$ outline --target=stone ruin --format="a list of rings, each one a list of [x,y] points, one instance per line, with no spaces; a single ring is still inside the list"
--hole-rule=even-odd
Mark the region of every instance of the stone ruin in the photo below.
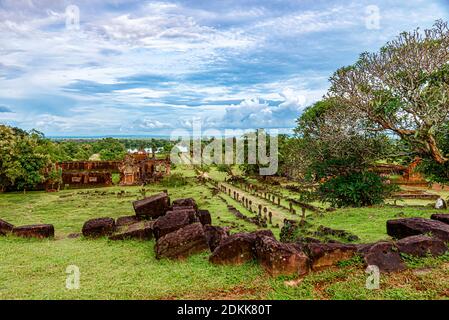
[[[428,184],[424,176],[416,170],[417,166],[421,163],[422,159],[417,157],[407,166],[398,165],[394,164],[378,164],[371,167],[370,170],[379,174],[382,176],[388,176],[394,174],[398,175],[401,177],[390,182],[400,185],[405,185],[419,187],[423,187],[427,188]]]
[[[4,236],[12,234],[18,237],[29,238],[37,238],[41,239],[46,238],[54,238],[54,226],[50,224],[40,224],[20,226],[15,226],[11,224],[4,220],[0,219],[0,236]]]
[[[156,258],[183,259],[194,253],[203,252],[210,252],[209,263],[220,265],[238,265],[254,260],[258,261],[270,275],[303,275],[309,272],[337,265],[342,261],[358,256],[364,261],[365,265],[377,265],[382,272],[403,271],[406,267],[401,254],[423,257],[429,254],[436,256],[444,254],[448,250],[449,234],[449,214],[434,214],[431,219],[413,218],[391,220],[387,221],[387,233],[397,240],[363,244],[349,244],[336,241],[326,242],[311,238],[290,242],[284,242],[276,240],[271,230],[260,230],[255,232],[230,234],[229,228],[212,225],[211,214],[206,210],[200,210],[194,199],[179,199],[172,202],[166,193],[161,193],[133,203],[136,215],[120,218],[115,222],[111,219],[105,218],[92,220],[85,225],[93,224],[112,240],[131,238],[146,239],[154,238],[156,242],[154,247]],[[337,235],[352,241],[355,235],[322,226],[317,230],[322,233]],[[83,235],[90,236],[84,228]],[[102,234],[93,232],[94,236]]]
[[[256,260],[271,275],[294,275],[301,276],[310,272],[337,265],[341,262],[358,256],[363,260],[365,265],[375,265],[383,272],[392,272],[407,269],[402,254],[421,257],[428,255],[438,256],[448,252],[449,232],[449,214],[433,214],[431,219],[417,218],[406,218],[387,221],[387,233],[395,240],[363,244],[349,244],[336,241],[326,242],[311,238],[284,242],[276,240],[271,230],[262,230],[230,234],[229,228],[212,225],[212,220],[209,211],[200,209],[193,198],[171,200],[167,193],[163,192],[132,203],[136,215],[121,217],[115,220],[109,217],[92,219],[86,222],[82,229],[83,236],[87,238],[107,237],[111,240],[137,239],[144,240],[155,239],[154,251],[157,259],[184,259],[193,254],[201,252],[210,252],[209,263],[220,265],[237,265]],[[46,238],[55,236],[53,225],[40,225],[16,227],[0,219],[0,235],[14,234],[21,237],[31,237]],[[340,231],[322,227],[321,231],[342,233]]]
[[[120,175],[120,186],[126,186],[139,185],[147,183],[151,183],[159,180],[163,177],[170,174],[170,159],[157,159],[145,153],[136,153],[134,154],[128,154],[123,161],[77,161],[61,162],[56,165],[56,170],[61,170],[62,174],[62,186],[72,188],[103,187],[112,186],[112,175],[115,173]],[[51,180],[46,185],[46,191],[55,187]]]

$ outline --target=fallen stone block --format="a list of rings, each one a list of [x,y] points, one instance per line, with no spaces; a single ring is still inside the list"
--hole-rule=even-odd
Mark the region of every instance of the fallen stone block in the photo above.
[[[311,260],[311,265],[312,269],[317,270],[326,267],[332,266],[337,264],[338,262],[351,259],[355,255],[357,251],[357,246],[353,245],[336,243],[308,243],[307,248],[308,254]]]
[[[404,238],[396,242],[396,245],[399,251],[399,252],[415,256],[422,257],[426,256],[428,254],[435,256],[443,255],[448,249],[446,245],[443,241],[423,235],[413,236]]]
[[[157,218],[164,215],[168,209],[170,204],[170,199],[166,193],[160,193],[144,199],[133,202],[133,205],[135,212],[138,217],[149,218],[153,218],[151,219]]]
[[[397,239],[401,239],[407,237],[415,235],[426,234],[439,239],[448,243],[449,239],[449,225],[439,221],[429,219],[419,218],[402,218],[404,219],[391,220],[387,221],[387,233],[391,236]]]
[[[123,226],[118,229],[113,235],[109,236],[109,240],[124,240],[128,239],[147,240],[152,239],[153,235],[153,227],[154,221],[141,221],[143,222],[138,222],[131,225]]]
[[[197,215],[198,218],[200,222],[204,225],[211,225],[212,223],[211,215],[209,211],[207,210],[198,210]]]
[[[159,259],[163,258],[176,259],[181,259],[186,258],[191,255],[197,253],[210,249],[201,223],[194,223],[177,230],[158,239],[155,248],[156,258]]]
[[[359,256],[363,256],[367,254],[371,248],[372,247],[377,244],[379,243],[383,243],[386,241],[381,241],[374,243],[358,244],[356,245],[357,249],[357,253]]]
[[[195,211],[191,210],[182,210],[178,211],[170,211],[165,215],[157,219],[154,224],[153,229],[154,235],[156,239],[158,239],[163,236],[169,233],[173,232],[190,224],[196,222]]]
[[[191,206],[171,206],[168,211],[179,211],[188,210],[192,210],[196,211],[195,207]]]
[[[229,237],[229,228],[224,227],[214,226],[207,224],[205,225],[204,226],[204,231],[211,251],[213,252],[225,239]]]
[[[274,238],[274,236],[271,230],[262,230],[250,233],[239,233],[231,235],[220,244],[213,252],[209,259],[211,263],[223,265],[240,265],[256,258],[255,248],[255,244],[257,237],[266,236]]]
[[[116,227],[125,226],[131,225],[137,223],[141,221],[138,216],[134,215],[130,216],[125,216],[117,218],[115,223]]]
[[[309,272],[309,259],[303,252],[296,249],[294,245],[279,242],[274,238],[266,236],[261,236],[256,238],[255,247],[256,257],[259,262],[269,274],[273,276],[286,275],[297,275],[302,276]]]
[[[0,219],[0,235],[6,235],[12,232],[14,225],[11,224],[4,220]]]
[[[436,220],[442,222],[446,224],[449,224],[449,214],[433,214],[431,217],[432,220]]]
[[[365,264],[369,266],[373,265],[378,267],[380,271],[385,272],[393,272],[405,270],[406,266],[402,260],[397,248],[395,247],[393,243],[387,242],[381,242],[371,246],[367,252],[364,257]]]
[[[82,233],[71,233],[66,237],[70,239],[75,239],[81,237]]]
[[[13,234],[20,237],[31,238],[49,238],[54,237],[54,226],[50,224],[39,224],[35,225],[28,225],[24,226],[14,227],[12,231]]]
[[[115,221],[111,218],[106,217],[104,218],[98,218],[89,220],[84,223],[82,230],[83,236],[88,237],[95,238],[104,236],[108,236],[115,231]]]
[[[196,202],[193,198],[186,198],[182,199],[177,199],[173,201],[172,206],[173,208],[178,207],[192,207],[196,210],[198,210],[198,206]]]

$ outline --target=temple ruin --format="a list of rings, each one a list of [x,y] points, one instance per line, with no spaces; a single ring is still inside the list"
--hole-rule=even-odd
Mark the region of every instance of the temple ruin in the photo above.
[[[170,159],[157,159],[153,156],[150,157],[148,153],[141,151],[126,155],[124,160],[120,161],[71,161],[61,162],[56,165],[56,169],[60,169],[62,173],[62,186],[68,188],[100,187],[113,185],[113,174],[120,174],[120,180],[119,185],[126,186],[140,185],[155,182],[170,174]]]

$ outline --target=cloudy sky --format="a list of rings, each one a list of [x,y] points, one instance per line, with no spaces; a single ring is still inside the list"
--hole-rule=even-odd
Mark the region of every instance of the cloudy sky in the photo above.
[[[193,120],[200,121],[203,127],[219,129],[278,128],[284,130],[294,127],[295,120],[304,108],[320,98],[326,91],[329,77],[337,68],[353,63],[361,52],[376,50],[401,31],[430,27],[436,19],[448,20],[449,1],[437,0],[324,1],[320,0],[189,0],[179,1],[88,0],[76,1],[25,0],[0,0],[0,122],[28,129],[36,128],[48,135],[168,135],[173,129],[189,128]]]

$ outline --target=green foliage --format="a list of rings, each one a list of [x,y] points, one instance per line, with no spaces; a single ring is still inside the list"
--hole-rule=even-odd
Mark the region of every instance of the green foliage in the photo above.
[[[431,172],[431,180],[445,181],[449,182],[447,170],[449,159],[449,151],[439,136],[449,122],[449,70],[448,59],[445,53],[449,47],[449,28],[447,22],[439,20],[431,28],[423,31],[419,29],[409,32],[403,32],[395,39],[389,42],[378,52],[361,54],[360,58],[353,66],[339,69],[330,79],[331,85],[328,93],[329,97],[349,106],[364,120],[364,129],[370,131],[385,132],[405,142],[406,150],[413,158],[418,157],[424,159],[426,164],[422,167]]]
[[[369,206],[382,203],[387,196],[391,194],[391,192],[395,190],[395,185],[390,185],[385,183],[383,178],[376,174],[371,172],[356,172],[351,174],[334,177],[321,184],[318,191],[320,199],[324,202],[329,202],[334,207],[356,207]]]
[[[367,168],[377,160],[381,159],[390,152],[392,145],[391,141],[386,135],[373,133],[363,130],[364,121],[350,108],[335,99],[326,99],[316,103],[308,108],[297,121],[298,125],[295,130],[297,137],[297,150],[300,154],[297,158],[298,162],[291,164],[301,168],[306,180],[319,181],[330,176],[346,175],[352,172],[358,172]]]
[[[337,262],[337,266],[342,267],[361,267],[365,264],[361,255],[356,254],[351,258],[350,259]]]
[[[32,188],[46,179],[45,174],[45,170],[51,163],[51,158],[46,149],[47,142],[41,133],[35,131],[27,132],[19,129],[1,125],[0,128],[0,190],[13,189],[17,189],[22,190]]]
[[[401,256],[405,263],[406,263],[407,267],[415,269],[417,268],[436,267],[437,267],[444,263],[448,263],[449,261],[449,251],[444,254],[440,256],[434,256],[429,253],[424,257],[417,257],[401,253]]]
[[[107,138],[96,141],[92,146],[93,152],[100,154],[101,160],[109,161],[116,160],[122,160],[127,152],[125,148],[124,144],[120,143],[117,139],[111,138]]]
[[[419,170],[423,172],[430,181],[445,184],[449,184],[449,162],[441,164],[438,163],[429,158],[424,158],[418,168]],[[449,156],[449,123],[446,123],[441,129],[436,132],[435,137],[441,149],[446,156]]]

